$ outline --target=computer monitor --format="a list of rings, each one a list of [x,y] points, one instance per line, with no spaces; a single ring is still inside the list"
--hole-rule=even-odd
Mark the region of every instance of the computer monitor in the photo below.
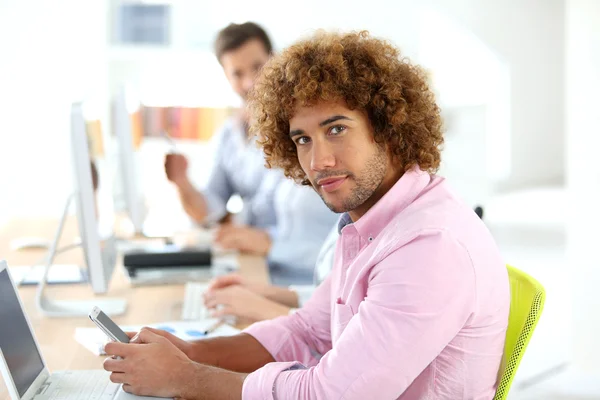
[[[72,167],[74,174],[74,192],[78,226],[92,290],[99,295],[108,291],[108,285],[116,263],[116,246],[113,228],[114,222],[114,214],[111,208],[112,204],[106,201],[100,202],[101,197],[110,197],[111,186],[104,160],[93,153],[88,129],[83,113],[82,104],[72,104],[71,117],[71,147]]]
[[[138,158],[139,156],[135,150],[134,139],[130,110],[128,106],[128,96],[127,87],[123,86],[115,98],[113,111],[114,115],[114,132],[118,145],[119,163],[119,176],[121,183],[121,189],[127,214],[133,226],[135,233],[142,234],[147,211],[138,166]]]
[[[112,228],[114,223],[114,218],[111,207],[107,207],[108,201],[101,204],[97,202],[100,192],[99,188],[110,190],[110,183],[107,174],[102,175],[102,165],[99,160],[94,160],[91,153],[86,122],[81,103],[74,103],[71,108],[71,142],[72,164],[74,175],[74,191],[66,205],[54,240],[50,249],[45,276],[38,286],[37,304],[40,311],[45,315],[61,317],[87,315],[93,306],[98,306],[107,314],[117,315],[125,312],[126,302],[121,299],[101,299],[85,301],[59,301],[47,298],[44,294],[47,272],[57,252],[57,247],[68,211],[71,200],[75,200],[78,225],[90,283],[94,293],[101,294],[106,292],[116,263],[116,243]],[[111,197],[109,206],[113,206]]]

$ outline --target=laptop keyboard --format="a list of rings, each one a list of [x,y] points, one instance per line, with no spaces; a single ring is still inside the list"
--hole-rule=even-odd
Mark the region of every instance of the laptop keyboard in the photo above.
[[[92,371],[64,371],[53,373],[50,379],[52,383],[49,389],[44,395],[43,399],[54,400],[112,400],[115,396],[120,386],[119,384],[113,383],[109,380],[109,372],[102,370],[94,370]]]

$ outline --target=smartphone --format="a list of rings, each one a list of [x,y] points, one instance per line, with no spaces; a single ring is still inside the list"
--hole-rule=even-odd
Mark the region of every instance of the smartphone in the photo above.
[[[89,314],[89,318],[112,340],[116,342],[127,343],[131,342],[126,333],[117,325],[101,310],[95,306]]]

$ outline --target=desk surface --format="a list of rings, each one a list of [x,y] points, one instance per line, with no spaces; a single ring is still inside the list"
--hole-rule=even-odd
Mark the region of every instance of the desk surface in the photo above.
[[[50,319],[41,317],[34,305],[35,287],[19,287],[19,293],[34,330],[44,358],[51,371],[66,369],[101,369],[104,357],[95,356],[74,340],[75,327],[93,326],[87,317]],[[117,324],[146,324],[179,319],[183,299],[184,285],[167,285],[130,288],[126,280],[119,260],[106,297],[126,298],[128,302],[126,315],[113,318]],[[31,250],[15,252],[10,249],[10,241],[14,238],[25,236],[38,236],[52,238],[57,224],[55,220],[33,220],[19,219],[0,226],[0,259],[6,259],[9,265],[31,265],[38,262],[45,255],[45,251]],[[248,278],[262,282],[268,282],[268,271],[263,258],[243,255],[239,257],[240,273]],[[48,294],[57,299],[92,299],[94,295],[89,285],[53,285],[48,288]],[[76,249],[57,256],[55,263],[77,263],[83,266],[83,253],[81,249]],[[66,225],[61,246],[71,244],[78,233],[76,218],[71,218]],[[10,400],[4,382],[0,378],[0,400]]]

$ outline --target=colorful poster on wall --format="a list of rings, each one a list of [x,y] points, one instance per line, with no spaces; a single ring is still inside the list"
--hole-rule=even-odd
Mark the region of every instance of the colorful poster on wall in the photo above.
[[[132,116],[136,121],[132,123],[134,134],[134,142],[136,137],[159,137],[164,130],[175,139],[206,141],[210,139],[215,132],[223,125],[226,120],[236,112],[236,108],[201,108],[179,107],[152,107],[142,106],[140,111]]]

